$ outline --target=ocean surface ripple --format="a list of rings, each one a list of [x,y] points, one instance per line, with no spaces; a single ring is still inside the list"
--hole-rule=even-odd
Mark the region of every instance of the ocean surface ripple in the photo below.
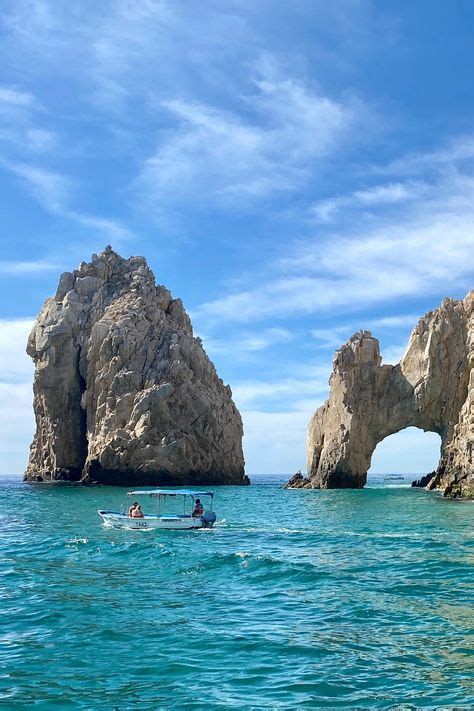
[[[118,530],[103,527],[96,509],[126,506],[125,489],[25,485],[10,477],[0,481],[0,620],[0,707],[46,709],[224,709],[355,708],[472,708],[473,558],[472,503],[446,501],[437,495],[405,486],[386,486],[381,479],[362,491],[285,491],[275,481],[244,488],[218,487],[216,499],[217,524],[213,530],[183,532]]]

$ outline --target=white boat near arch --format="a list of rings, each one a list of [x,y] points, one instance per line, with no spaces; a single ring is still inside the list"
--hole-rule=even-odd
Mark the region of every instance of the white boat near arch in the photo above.
[[[140,518],[134,518],[123,512],[104,510],[99,510],[98,513],[102,518],[104,524],[109,527],[133,529],[138,530],[156,529],[183,530],[205,528],[211,528],[215,523],[216,515],[213,509],[214,491],[169,490],[154,489],[156,490],[141,490],[128,492],[127,498],[148,497],[154,504],[156,512],[146,513]],[[182,511],[170,513],[165,512],[161,510],[165,501],[171,497],[177,502],[182,498]],[[209,508],[200,515],[193,515],[196,500],[202,497],[209,501]]]

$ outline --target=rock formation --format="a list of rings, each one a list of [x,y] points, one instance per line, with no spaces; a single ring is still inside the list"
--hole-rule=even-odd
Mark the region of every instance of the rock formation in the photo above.
[[[326,403],[316,411],[310,422],[308,432],[308,478],[292,482],[293,487],[322,488],[364,487],[374,448],[385,437],[411,426],[438,433],[441,438],[441,458],[435,474],[427,483],[427,488],[441,490],[447,497],[474,496],[473,442],[474,438],[474,292],[470,292],[464,300],[445,299],[440,307],[422,318],[412,333],[405,355],[398,365],[382,365],[378,341],[367,331],[356,333],[335,354],[330,382],[330,396]]]
[[[233,402],[230,387],[224,385],[204,351],[199,338],[194,338],[190,320],[179,299],[174,299],[165,287],[156,285],[153,274],[142,257],[122,258],[108,247],[100,256],[93,255],[91,263],[82,263],[77,271],[61,275],[56,295],[45,302],[29,338],[27,352],[35,361],[34,402],[36,428],[25,479],[29,481],[74,481],[123,485],[244,484],[250,482],[244,473],[241,417]]]

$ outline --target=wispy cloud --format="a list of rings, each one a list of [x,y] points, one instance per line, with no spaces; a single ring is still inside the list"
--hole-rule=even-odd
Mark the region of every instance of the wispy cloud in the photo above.
[[[440,217],[429,226],[412,224],[386,229],[361,238],[347,239],[340,238],[316,244],[300,244],[298,257],[288,259],[286,266],[280,265],[281,277],[262,282],[261,286],[203,304],[200,310],[201,318],[237,321],[302,314],[316,313],[320,310],[356,309],[401,298],[440,292],[455,280],[458,287],[467,289],[472,276],[471,257],[474,246],[474,217]]]
[[[291,342],[295,338],[295,334],[286,328],[270,327],[253,332],[245,331],[239,333],[228,338],[221,338],[203,337],[204,345],[207,352],[213,357],[220,355],[228,356],[245,361],[265,350],[274,346]]]
[[[414,152],[396,159],[385,165],[372,166],[372,173],[382,175],[418,175],[426,170],[431,171],[439,171],[443,174],[447,168],[450,172],[459,162],[472,161],[474,158],[474,136],[469,134],[454,137],[445,145],[431,152]]]
[[[299,409],[298,403],[310,400],[314,402],[322,399],[328,390],[328,380],[330,372],[330,364],[323,368],[324,375],[319,378],[286,378],[282,380],[270,381],[261,380],[236,382],[232,388],[234,399],[240,408],[244,410],[257,407],[261,407],[266,404],[265,409],[274,410],[283,405],[287,407],[290,400],[292,409]]]
[[[340,148],[350,137],[349,129],[361,121],[364,110],[355,100],[338,101],[318,93],[296,80],[281,77],[277,79],[254,79],[254,94],[240,97],[240,111],[223,109],[212,105],[176,99],[162,103],[176,121],[176,125],[166,131],[158,149],[145,163],[138,183],[158,205],[162,200],[177,202],[184,200],[226,203],[257,199],[293,190],[318,169],[324,157]]]
[[[0,105],[4,105],[27,107],[33,105],[34,101],[33,97],[30,93],[18,90],[10,87],[0,86]]]
[[[472,288],[472,256],[474,245],[474,178],[467,172],[463,173],[446,171],[407,208],[401,207],[396,214],[381,215],[376,223],[360,221],[356,227],[341,234],[335,231],[314,238],[295,241],[288,247],[287,254],[268,265],[267,277],[260,279],[259,286],[233,293],[202,305],[199,311],[202,319],[239,321],[243,318],[257,320],[269,317],[282,317],[292,314],[305,314],[362,308],[398,299],[438,293],[449,295],[449,286],[455,282],[458,290]]]
[[[427,192],[428,186],[420,181],[408,181],[375,185],[367,189],[354,191],[353,193],[323,200],[313,205],[310,209],[310,213],[319,220],[323,222],[328,222],[334,219],[342,210],[371,209],[418,200]]]
[[[46,272],[54,270],[58,271],[59,265],[58,261],[52,260],[40,259],[36,261],[0,261],[0,274],[22,276],[26,275]]]
[[[20,318],[18,319],[0,319],[0,381],[7,381],[11,383],[19,381],[27,382],[31,382],[33,370],[33,364],[30,357],[26,353],[26,345],[28,336],[34,323],[34,319],[30,318]]]
[[[38,203],[47,211],[53,214],[104,234],[107,239],[111,239],[116,243],[131,238],[131,231],[117,220],[81,212],[68,207],[74,193],[74,183],[62,174],[32,165],[0,159],[0,164],[5,168],[20,178],[27,190]]]
[[[5,150],[4,155],[0,155],[0,165],[21,179],[23,185],[31,196],[48,212],[93,230],[105,233],[105,239],[117,242],[128,239],[131,235],[130,231],[117,220],[76,210],[71,207],[74,196],[78,189],[77,181],[73,181],[58,171],[49,169],[32,161],[32,154],[42,153],[54,158],[58,140],[56,134],[38,125],[38,116],[44,119],[47,113],[32,94],[16,88],[0,86],[0,142],[7,147],[14,147],[14,152]]]
[[[44,118],[44,113],[42,108],[31,93],[12,87],[0,85],[0,144],[12,147],[21,152],[29,151],[35,153],[44,153],[50,150],[56,145],[57,139],[55,132],[48,130],[43,126],[38,125],[39,117]]]
[[[255,205],[257,201],[277,195],[290,194],[321,173],[327,159],[366,140],[373,127],[372,111],[352,92],[324,89],[302,71],[289,72],[286,57],[282,62],[267,46],[264,17],[272,15],[272,8],[255,8],[252,3],[240,2],[224,7],[214,4],[199,10],[189,3],[158,1],[131,5],[125,0],[106,4],[107,10],[82,12],[80,7],[45,2],[18,1],[3,17],[4,27],[13,47],[19,42],[23,52],[41,56],[43,71],[60,53],[69,68],[72,82],[110,116],[105,126],[119,133],[121,128],[137,127],[131,161],[140,165],[133,196],[153,214],[163,215],[177,205],[236,206],[240,211]],[[347,18],[365,13],[350,3],[343,13],[317,2],[318,19],[330,32],[354,25]],[[30,138],[39,147],[48,145],[48,137],[35,131]]]
[[[419,319],[420,315],[410,314],[400,314],[402,315],[374,318],[368,318],[365,316],[358,321],[322,328],[311,329],[311,334],[322,348],[336,348],[345,343],[352,334],[362,329],[372,330],[373,335],[377,337],[377,330],[384,331],[405,328],[413,329],[416,325]]]
[[[42,206],[46,210],[53,213],[61,214],[70,198],[72,186],[71,182],[62,175],[36,166],[4,160],[0,163],[11,172],[22,179],[23,183],[29,192]]]

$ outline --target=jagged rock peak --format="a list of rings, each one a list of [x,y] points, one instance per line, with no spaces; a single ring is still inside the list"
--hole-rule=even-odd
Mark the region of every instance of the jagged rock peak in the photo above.
[[[307,449],[308,459],[308,476],[292,482],[292,486],[312,488],[362,488],[365,483],[373,452],[377,444],[389,435],[411,426],[438,433],[441,438],[441,457],[436,473],[426,483],[428,488],[441,490],[444,495],[454,497],[474,497],[473,445],[474,439],[474,292],[470,291],[464,300],[444,299],[440,307],[421,318],[411,335],[405,354],[398,365],[382,365],[378,340],[368,331],[359,331],[335,353],[328,401],[316,411],[309,424]]]
[[[78,269],[61,275],[55,296],[45,302],[29,337],[27,351],[35,362],[34,401],[36,428],[25,479],[29,481],[74,481],[123,485],[213,484],[249,484],[244,472],[241,417],[233,402],[230,387],[224,385],[204,350],[200,339],[193,337],[192,324],[179,298],[174,300],[168,289],[155,283],[154,276],[144,257],[123,258],[108,246],[100,255],[93,255],[90,263],[82,262]]]

